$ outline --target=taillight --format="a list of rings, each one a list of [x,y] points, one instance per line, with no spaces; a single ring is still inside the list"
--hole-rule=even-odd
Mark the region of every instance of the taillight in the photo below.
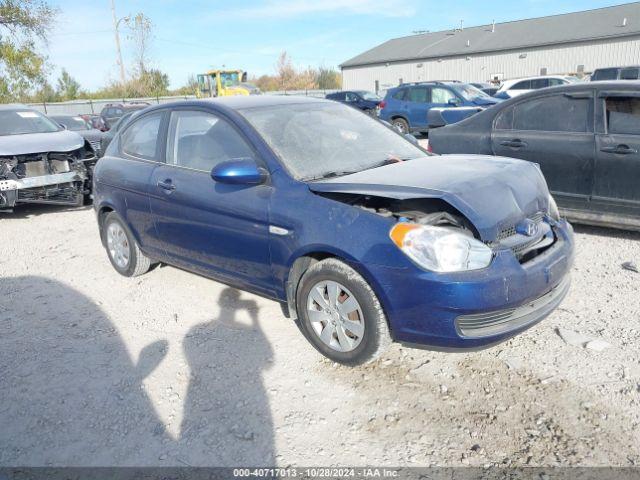
[[[380,102],[378,106],[379,106],[380,109],[384,109],[386,106],[386,100],[385,102],[384,100]]]

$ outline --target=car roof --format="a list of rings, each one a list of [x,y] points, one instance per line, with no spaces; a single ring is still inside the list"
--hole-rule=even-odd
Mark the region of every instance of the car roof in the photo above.
[[[284,105],[288,105],[310,103],[326,103],[336,105],[332,101],[319,98],[302,96],[272,95],[233,96],[203,99],[178,101],[152,107],[153,110],[164,107],[191,106],[211,106],[225,108],[232,110],[236,110],[254,108],[261,108]]]

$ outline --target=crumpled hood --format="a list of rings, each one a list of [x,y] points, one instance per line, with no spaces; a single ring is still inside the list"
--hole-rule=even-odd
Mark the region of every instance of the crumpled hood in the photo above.
[[[353,193],[398,199],[431,198],[442,199],[458,210],[474,224],[484,241],[496,241],[499,230],[509,225],[514,225],[527,216],[548,210],[549,191],[542,174],[536,164],[509,158],[475,155],[443,155],[422,158],[390,165],[336,178],[327,179],[308,183],[310,190],[318,192]]]
[[[62,130],[57,132],[0,136],[0,156],[7,156],[51,152],[69,152],[81,148],[84,144],[84,139],[76,132],[66,130]]]

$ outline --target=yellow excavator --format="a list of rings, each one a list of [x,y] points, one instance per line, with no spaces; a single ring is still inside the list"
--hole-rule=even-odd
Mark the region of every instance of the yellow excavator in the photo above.
[[[247,82],[247,73],[240,70],[210,70],[203,74],[197,74],[198,89],[196,93],[199,98],[230,96],[242,95],[243,96],[259,94],[260,90],[255,86]]]

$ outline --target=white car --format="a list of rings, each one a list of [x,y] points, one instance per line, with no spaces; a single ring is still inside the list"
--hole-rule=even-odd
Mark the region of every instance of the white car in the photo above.
[[[504,97],[505,95],[510,98],[535,90],[554,86],[558,86],[576,82],[580,80],[576,77],[570,76],[540,76],[536,77],[532,77],[508,80],[504,81],[500,88],[494,96],[500,98],[500,96]]]

